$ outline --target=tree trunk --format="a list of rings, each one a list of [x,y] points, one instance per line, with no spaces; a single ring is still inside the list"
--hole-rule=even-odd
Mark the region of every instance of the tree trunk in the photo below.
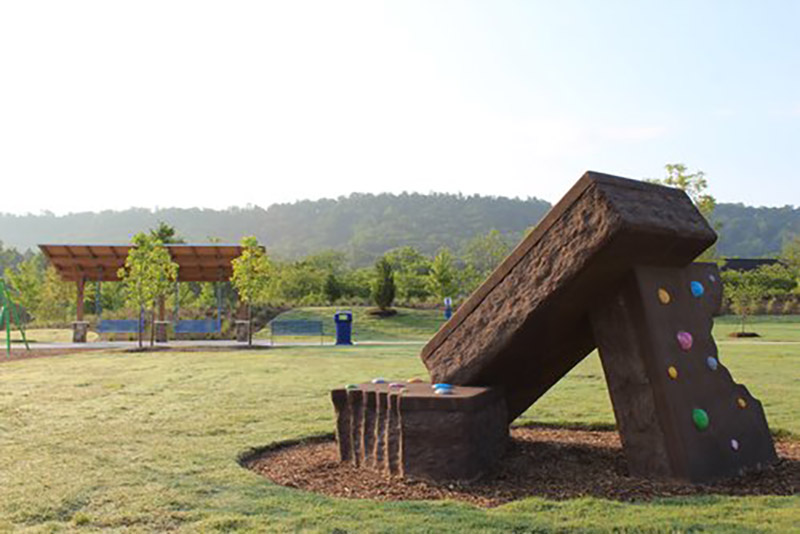
[[[154,348],[155,338],[155,305],[154,305],[151,311],[151,325],[150,346]]]
[[[137,327],[138,335],[138,341],[139,349],[143,349],[143,325],[142,308],[140,308],[140,312],[139,317],[137,322],[138,324],[138,329]]]
[[[252,332],[253,328],[252,321],[252,308],[251,304],[248,303],[248,346],[252,346]]]

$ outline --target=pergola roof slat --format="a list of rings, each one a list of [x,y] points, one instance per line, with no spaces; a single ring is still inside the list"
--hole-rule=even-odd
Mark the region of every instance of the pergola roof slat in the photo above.
[[[117,281],[117,269],[123,267],[131,245],[111,244],[43,244],[38,246],[64,280],[75,281],[82,279],[89,281],[101,280],[106,281]],[[210,282],[230,279],[232,272],[231,261],[241,254],[242,249],[239,245],[221,244],[170,244],[165,245],[173,259],[179,265],[178,281]]]

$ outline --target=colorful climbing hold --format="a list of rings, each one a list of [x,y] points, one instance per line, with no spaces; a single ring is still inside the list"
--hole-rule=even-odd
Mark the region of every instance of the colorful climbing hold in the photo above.
[[[739,444],[738,440],[734,439],[731,439],[730,444],[732,450],[734,451],[738,451],[739,449]]]
[[[659,288],[658,291],[658,298],[661,303],[665,305],[669,304],[671,300],[671,296],[667,290],[663,288]]]
[[[699,408],[695,408],[692,412],[692,418],[695,425],[698,430],[703,430],[707,429],[710,423],[709,417],[706,411]]]
[[[449,395],[453,394],[453,390],[452,389],[444,388],[436,388],[433,392],[437,395]]]
[[[351,390],[359,389],[359,386],[356,384],[347,384],[344,389]]]
[[[683,351],[688,352],[691,348],[693,343],[693,339],[691,334],[687,332],[683,331],[679,331],[677,335],[677,340],[680,347]]]
[[[697,281],[693,281],[690,283],[690,287],[692,295],[697,298],[703,296],[704,292],[704,288],[701,282]]]
[[[737,400],[737,404],[740,409],[745,409],[747,406],[747,402],[743,397],[739,397]]]
[[[391,388],[400,388],[405,387],[405,384],[401,382],[393,382],[389,384],[390,389]]]
[[[677,379],[678,375],[678,371],[675,366],[670,366],[668,369],[668,374],[670,378],[674,380]]]
[[[417,377],[413,377],[408,380],[408,383],[422,383],[423,381],[422,379]]]
[[[384,384],[387,382],[386,379],[382,378],[374,378],[371,382],[374,384]]]
[[[708,277],[708,278],[711,283],[715,283],[716,281],[716,277],[712,274],[711,273]]]
[[[718,366],[718,361],[715,357],[711,356],[709,356],[706,360],[707,365],[710,370],[715,371],[717,370]]]
[[[453,389],[453,386],[449,384],[445,383],[437,383],[432,385],[432,388],[437,389],[446,389],[450,390]]]

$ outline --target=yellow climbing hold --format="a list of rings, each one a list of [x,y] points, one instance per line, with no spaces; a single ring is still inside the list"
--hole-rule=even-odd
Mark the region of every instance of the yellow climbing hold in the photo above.
[[[678,371],[675,366],[670,366],[668,369],[668,374],[671,379],[677,379],[678,375]]]
[[[737,400],[737,404],[739,408],[743,409],[747,407],[747,402],[744,398],[740,397]]]
[[[671,297],[669,293],[666,289],[662,288],[658,288],[658,297],[660,302],[665,305],[670,303],[671,299]]]
[[[416,377],[408,379],[408,383],[421,383],[424,381],[420,378]]]

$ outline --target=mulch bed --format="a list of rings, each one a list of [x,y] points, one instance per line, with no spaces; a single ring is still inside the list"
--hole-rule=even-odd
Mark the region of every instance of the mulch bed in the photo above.
[[[331,437],[311,439],[303,442],[276,446],[242,461],[243,465],[284,486],[337,497],[380,500],[429,500],[448,499],[464,501],[483,507],[492,507],[526,497],[536,496],[554,499],[566,499],[588,496],[624,501],[641,501],[661,497],[711,494],[734,495],[791,495],[800,493],[800,441],[778,440],[776,446],[780,459],[779,463],[762,471],[708,485],[694,485],[671,481],[652,481],[627,475],[626,463],[617,433],[613,431],[581,430],[546,427],[524,427],[511,429],[512,440],[504,457],[493,474],[470,484],[439,484],[407,480],[353,467],[338,461],[336,445]]]

